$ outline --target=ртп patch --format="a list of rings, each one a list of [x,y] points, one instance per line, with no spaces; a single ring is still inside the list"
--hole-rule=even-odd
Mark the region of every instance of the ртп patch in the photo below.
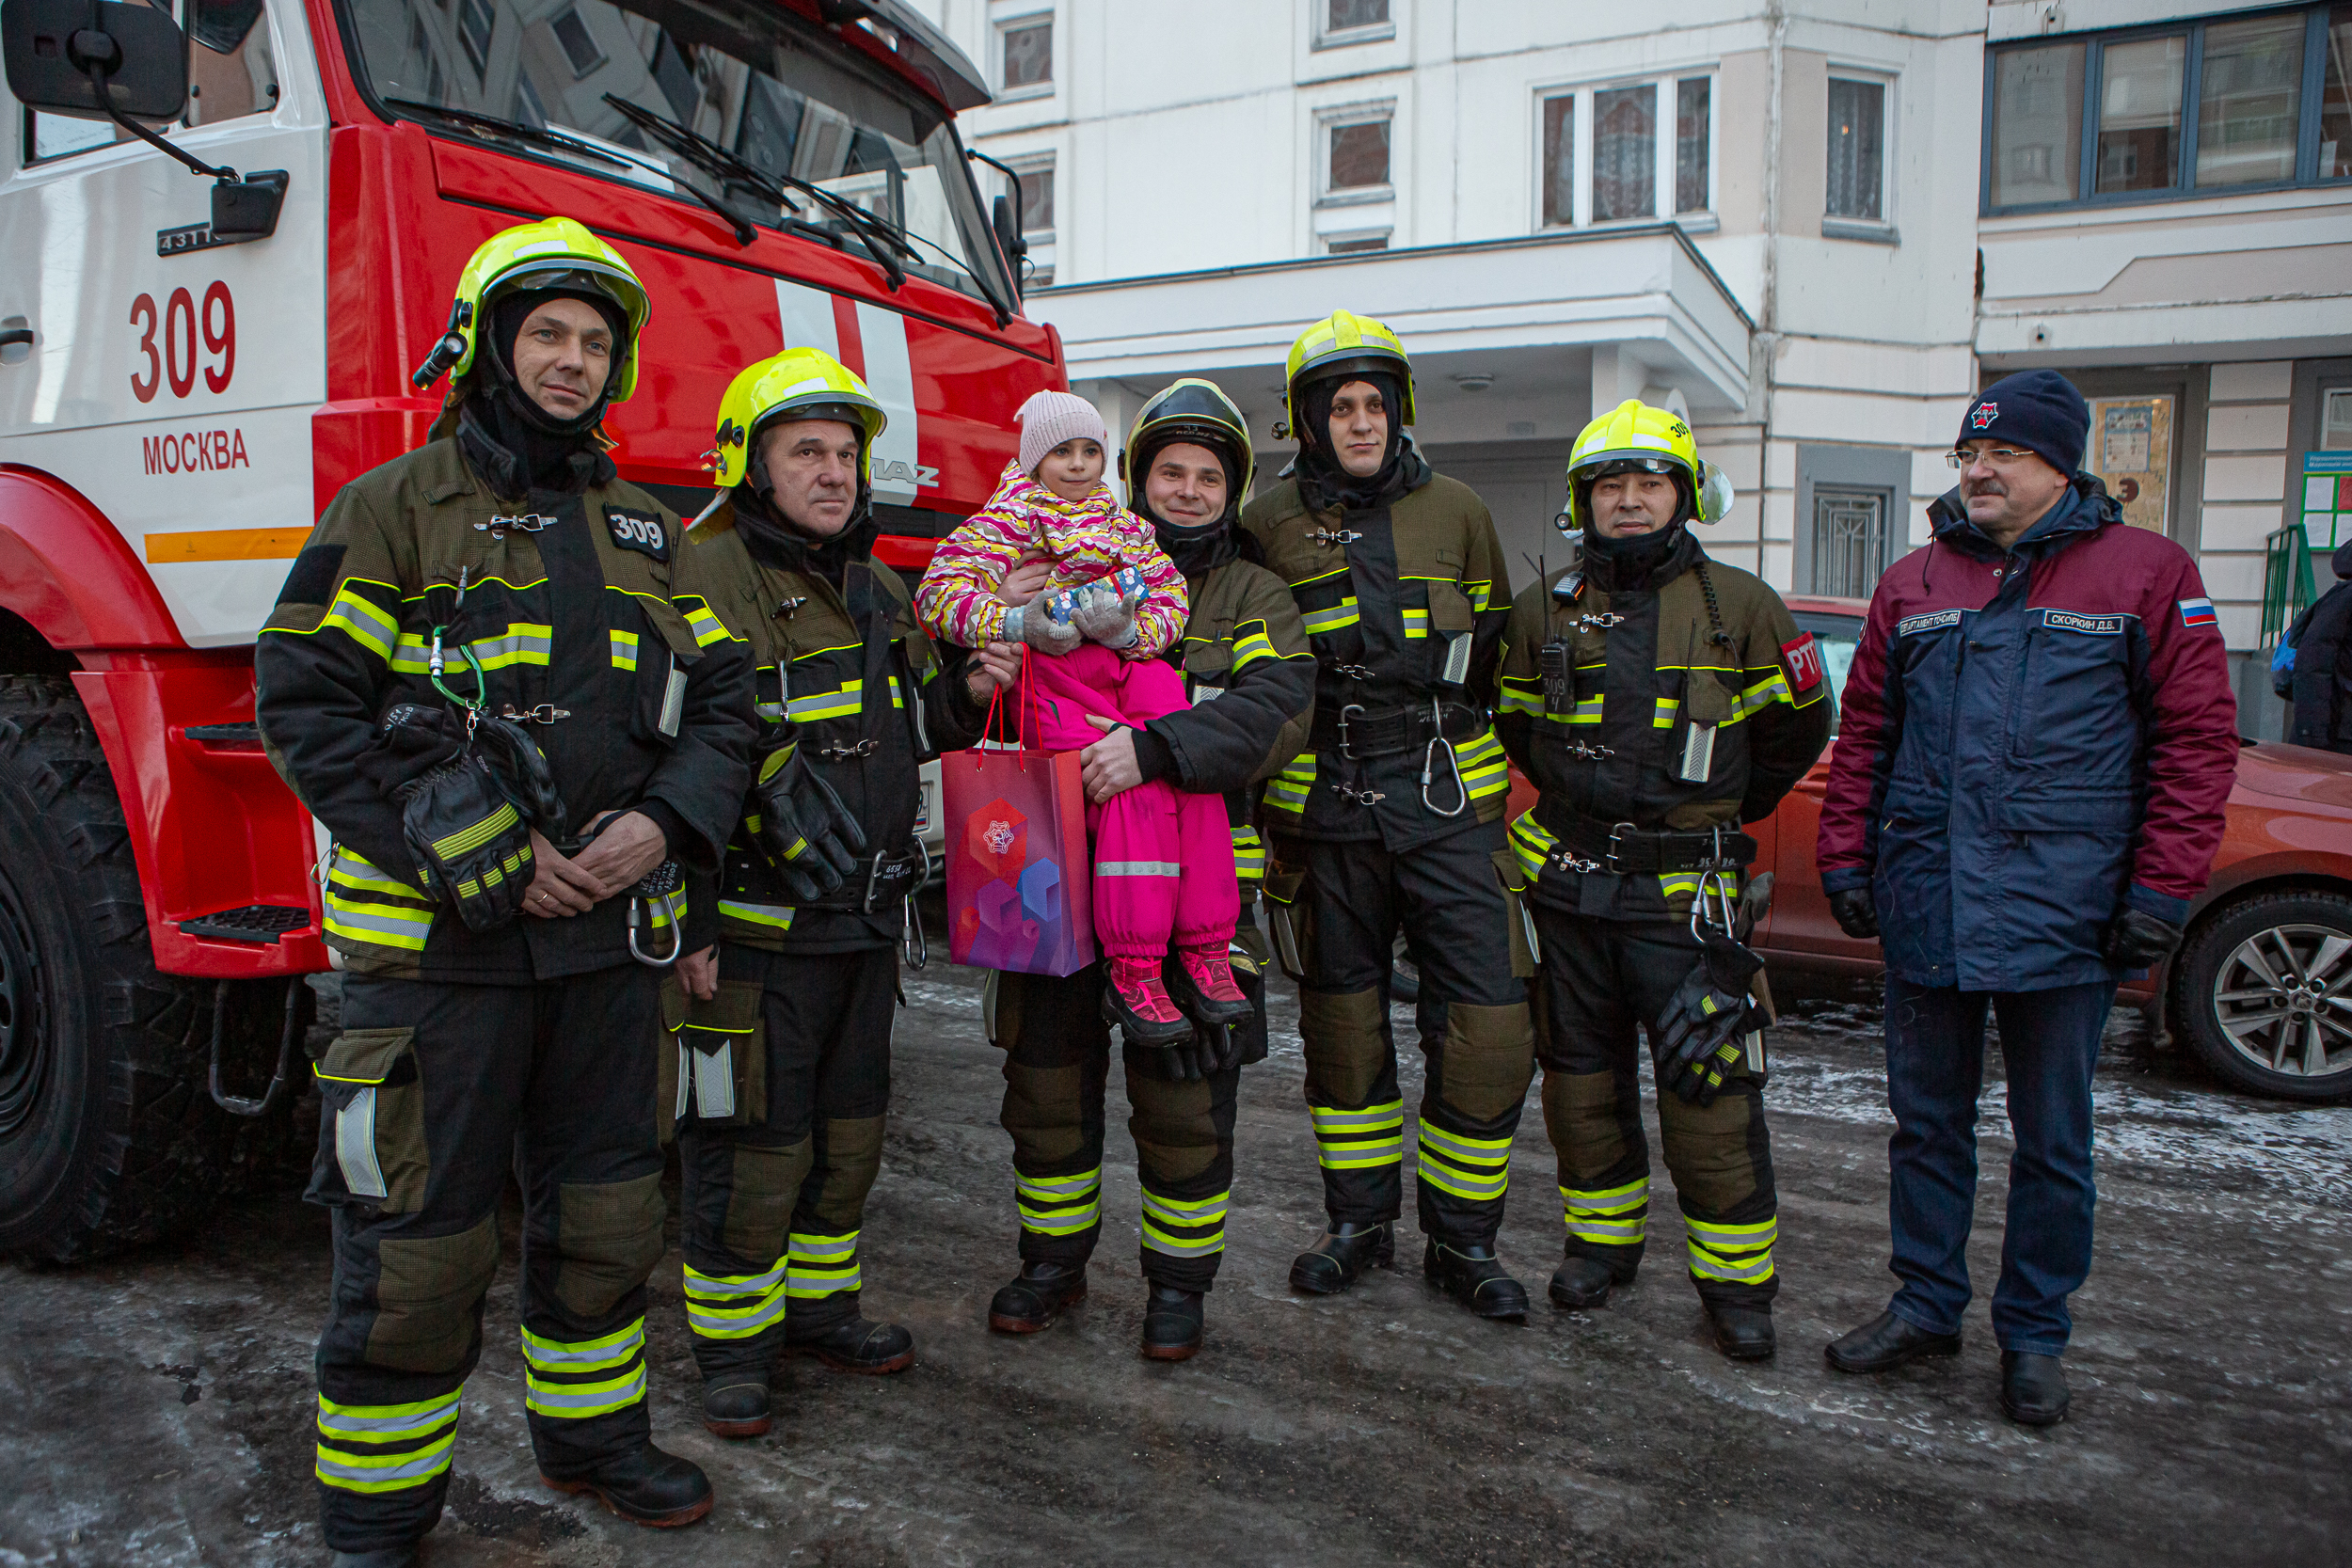
[[[669,545],[665,530],[659,516],[641,515],[616,508],[606,508],[605,517],[613,542],[617,546],[643,554],[657,562],[669,561]]]
[[[1958,608],[1907,617],[1898,623],[1895,635],[1900,637],[1953,626],[1960,624],[1963,611]]]

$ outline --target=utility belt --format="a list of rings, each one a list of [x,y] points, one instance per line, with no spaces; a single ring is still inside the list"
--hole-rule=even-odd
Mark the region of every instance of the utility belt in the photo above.
[[[834,893],[798,901],[798,908],[870,914],[912,894],[929,879],[931,863],[927,848],[917,840],[897,854],[879,853],[856,859],[839,889]]]
[[[1473,738],[1486,728],[1484,714],[1468,705],[1433,698],[1415,705],[1374,708],[1359,704],[1332,705],[1319,701],[1313,715],[1309,750],[1357,761],[1425,751],[1435,741],[1457,742]]]
[[[1534,807],[1534,819],[1557,840],[1556,859],[1573,871],[1629,875],[1722,870],[1746,866],[1754,861],[1759,848],[1753,837],[1736,830],[1714,829],[1692,832],[1642,829],[1628,821],[1609,823],[1582,816],[1547,797]]]

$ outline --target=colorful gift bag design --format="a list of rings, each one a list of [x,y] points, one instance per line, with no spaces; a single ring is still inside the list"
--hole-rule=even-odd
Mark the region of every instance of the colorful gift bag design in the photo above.
[[[1080,754],[984,746],[943,758],[943,812],[947,832],[946,887],[952,962],[979,968],[1061,976],[1081,969],[1097,958],[1090,905],[1090,872]]]

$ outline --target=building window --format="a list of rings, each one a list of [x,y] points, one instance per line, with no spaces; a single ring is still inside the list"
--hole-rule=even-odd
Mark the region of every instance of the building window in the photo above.
[[[605,55],[595,40],[578,8],[572,6],[557,15],[551,20],[551,29],[577,78],[584,78],[605,62]]]
[[[1023,237],[1033,242],[1051,243],[1056,227],[1056,161],[1048,157],[1043,159],[1015,161],[1012,165],[1019,176],[1019,217]]]
[[[2323,396],[2321,449],[2333,451],[2352,450],[2352,388],[2328,389]]]
[[[460,41],[478,75],[486,73],[486,63],[495,24],[495,14],[488,0],[461,0],[458,14]]]
[[[1394,37],[1394,24],[1389,0],[1318,0],[1319,29],[1314,40],[1315,48],[1331,47],[1381,40]]]
[[[1385,230],[1377,233],[1327,236],[1325,243],[1325,253],[1334,255],[1368,253],[1388,250],[1390,243],[1390,232]]]
[[[1661,214],[1705,214],[1711,207],[1714,148],[1711,135],[1712,78],[1700,76],[1661,79],[1543,96],[1537,100],[1540,128],[1539,221],[1546,228],[1656,219]],[[1671,93],[1672,118],[1661,118],[1666,93]],[[1589,148],[1589,155],[1580,161],[1580,146]]]
[[[1987,67],[1987,149],[1982,203],[1987,211],[2090,202],[2139,201],[2317,183],[2352,178],[2351,6],[2336,2],[2251,17],[2226,17],[2004,47],[1990,52]]]
[[[1052,81],[1052,21],[1051,17],[1025,19],[1004,25],[1000,30],[1001,81],[1005,92],[1018,92],[1025,89],[1049,90]]]
[[[1384,110],[1375,114],[1326,120],[1327,150],[1324,190],[1327,198],[1352,199],[1377,199],[1391,190],[1391,114]]]
[[[1870,223],[1884,222],[1884,160],[1886,86],[1883,81],[1833,78],[1828,83],[1828,110],[1826,214],[1831,217]]]
[[[1888,496],[1878,490],[1852,490],[1818,485],[1813,488],[1813,517],[1811,593],[1824,596],[1869,598],[1882,573],[1886,553]]]

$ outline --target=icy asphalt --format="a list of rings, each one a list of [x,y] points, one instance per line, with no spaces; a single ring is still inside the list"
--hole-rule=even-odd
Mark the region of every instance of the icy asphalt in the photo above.
[[[1885,1299],[1885,1107],[1870,1006],[1816,999],[1781,1031],[1770,1102],[1782,1199],[1778,1360],[1734,1367],[1710,1349],[1668,1223],[1637,1286],[1593,1313],[1559,1313],[1541,1300],[1562,1237],[1549,1150],[1533,1098],[1518,1141],[1502,1250],[1539,1302],[1524,1327],[1475,1323],[1422,1284],[1408,1216],[1398,1261],[1341,1299],[1303,1300],[1284,1288],[1288,1259],[1318,1228],[1318,1190],[1289,987],[1278,986],[1273,1057],[1244,1075],[1231,1243],[1200,1357],[1171,1368],[1139,1360],[1135,1166],[1116,1075],[1093,1298],[1049,1333],[1018,1341],[985,1332],[988,1296],[1015,1269],[1009,1140],[996,1123],[999,1058],[978,1030],[976,976],[936,965],[906,987],[887,1156],[864,1234],[867,1309],[911,1326],[920,1359],[904,1376],[870,1381],[789,1364],[771,1437],[726,1445],[699,1428],[674,1252],[656,1275],[649,1321],[657,1437],[712,1473],[718,1509],[691,1531],[645,1532],[540,1487],[524,1436],[511,1259],[490,1298],[483,1364],[468,1386],[450,1513],[429,1542],[434,1568],[631,1564],[1239,1564],[2352,1563],[2352,1108],[2299,1109],[2227,1094],[2116,1014],[2099,1075],[2099,1243],[2091,1281],[2074,1299],[2074,1417],[2044,1434],[2013,1428],[1994,1408],[1998,1359],[1979,1300],[1961,1356],[1867,1381],[1827,1371],[1820,1344],[1876,1313]],[[328,1268],[324,1216],[290,1196],[240,1201],[179,1243],[74,1271],[0,1266],[0,1564],[316,1564],[310,1359]],[[1975,1274],[1983,1291],[1996,1275],[2007,1142],[1997,1081],[1987,1089]],[[1652,1212],[1675,1213],[1661,1167]]]

